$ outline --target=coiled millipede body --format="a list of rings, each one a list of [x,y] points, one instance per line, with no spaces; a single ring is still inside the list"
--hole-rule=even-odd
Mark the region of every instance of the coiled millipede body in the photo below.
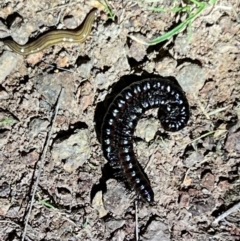
[[[150,203],[154,201],[154,194],[150,184],[141,169],[133,150],[133,134],[138,121],[144,113],[146,111],[153,108],[159,108],[159,118],[163,128],[169,131],[177,131],[181,129],[187,124],[189,117],[189,104],[181,88],[177,85],[168,79],[162,78],[149,78],[134,83],[124,89],[118,94],[110,105],[105,115],[102,126],[101,133],[101,140],[104,157],[109,161],[110,166],[122,170],[123,174],[132,188],[140,195],[143,200]]]

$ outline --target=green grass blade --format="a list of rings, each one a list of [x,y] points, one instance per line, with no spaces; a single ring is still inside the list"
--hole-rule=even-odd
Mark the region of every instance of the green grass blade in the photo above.
[[[187,26],[189,24],[199,15],[206,6],[206,3],[202,2],[199,3],[199,8],[184,21],[171,30],[164,34],[156,38],[149,41],[148,44],[149,45],[155,45],[169,39],[180,32],[180,31],[184,30]]]

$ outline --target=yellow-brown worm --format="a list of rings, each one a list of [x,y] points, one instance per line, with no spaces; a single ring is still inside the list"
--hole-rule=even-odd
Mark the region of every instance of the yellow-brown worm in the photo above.
[[[86,40],[91,31],[92,27],[96,14],[97,9],[94,9],[90,11],[82,25],[76,29],[72,30],[54,30],[47,33],[34,40],[31,42],[24,45],[21,45],[12,40],[3,40],[3,43],[8,46],[11,50],[25,56],[28,55],[38,52],[44,49],[54,45],[58,43],[65,42],[71,43],[74,42],[82,43]]]

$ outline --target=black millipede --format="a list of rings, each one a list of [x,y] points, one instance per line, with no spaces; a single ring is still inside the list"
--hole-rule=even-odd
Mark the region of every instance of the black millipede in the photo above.
[[[133,83],[121,91],[114,99],[110,105],[104,117],[101,130],[101,143],[104,156],[109,162],[110,166],[122,170],[124,176],[129,184],[143,200],[150,203],[154,201],[154,194],[150,184],[141,169],[139,165],[133,149],[133,134],[138,121],[144,113],[146,111],[153,108],[159,108],[158,115],[160,121],[163,128],[168,131],[177,131],[181,129],[187,124],[189,117],[189,104],[180,86],[179,86],[172,81],[166,78],[159,78],[149,78]]]

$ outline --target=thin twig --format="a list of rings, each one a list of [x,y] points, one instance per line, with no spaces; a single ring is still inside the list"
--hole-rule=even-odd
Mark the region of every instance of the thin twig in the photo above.
[[[68,72],[75,74],[79,74],[77,72],[64,68],[56,66],[52,64],[50,64],[46,62],[43,63],[45,63],[51,67],[54,68]]]
[[[136,241],[140,240],[139,239],[139,235],[138,224],[138,201],[136,198],[135,203],[135,233]]]
[[[33,205],[33,203],[35,199],[35,195],[38,187],[39,181],[41,175],[41,171],[42,171],[45,164],[45,160],[46,154],[50,143],[51,135],[52,137],[53,126],[55,122],[58,113],[60,98],[61,100],[61,95],[63,91],[63,88],[61,88],[60,92],[57,99],[56,104],[55,113],[53,117],[49,133],[48,132],[47,140],[46,144],[44,148],[42,157],[40,163],[39,171],[38,172],[36,181],[34,187],[28,213],[26,218],[24,230],[22,236],[22,241],[24,241],[26,236],[27,229],[29,220]]]
[[[214,220],[212,224],[215,225],[217,225],[219,221],[220,221],[225,218],[232,213],[238,210],[239,208],[240,210],[240,202],[238,203],[228,210],[222,214],[217,218]]]

